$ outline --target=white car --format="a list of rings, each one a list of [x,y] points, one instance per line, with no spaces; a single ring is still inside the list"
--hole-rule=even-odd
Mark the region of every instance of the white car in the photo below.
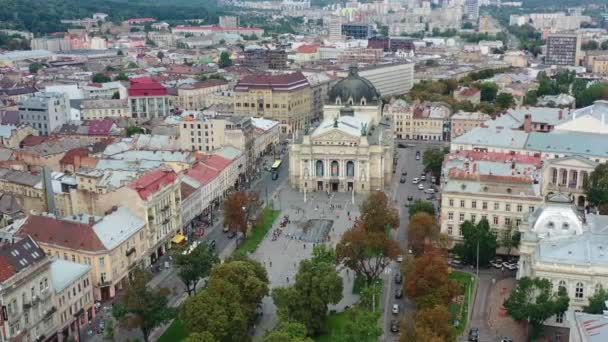
[[[398,255],[398,256],[396,260],[396,261],[400,263],[403,262],[403,257],[402,255]]]
[[[399,304],[393,304],[392,311],[392,313],[396,315],[399,314],[400,309]]]
[[[517,263],[503,262],[502,266],[507,269],[510,270],[517,270],[518,266]]]
[[[414,178],[412,181],[413,184],[418,184],[419,180],[418,178]]]
[[[426,179],[426,177],[427,176],[423,175],[419,178],[423,181],[427,180]]]
[[[418,155],[416,155],[416,160],[420,160],[420,156]]]
[[[434,194],[435,192],[435,190],[431,188],[424,190],[425,193],[430,194]]]
[[[418,187],[419,190],[423,190],[424,189],[424,185],[423,184],[419,184]]]
[[[503,264],[502,260],[498,259],[494,260],[492,260],[490,261],[490,265],[494,267],[494,268],[501,269]]]

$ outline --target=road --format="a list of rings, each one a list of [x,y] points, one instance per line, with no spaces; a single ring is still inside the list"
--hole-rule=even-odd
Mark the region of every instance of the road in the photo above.
[[[397,143],[406,144],[407,148],[396,148],[398,159],[396,169],[388,195],[392,198],[399,211],[400,217],[400,228],[393,232],[393,236],[399,243],[402,251],[408,251],[407,232],[407,227],[409,220],[409,213],[406,205],[408,196],[413,196],[413,200],[420,199],[426,199],[427,195],[418,189],[418,185],[412,183],[413,177],[420,177],[424,168],[422,161],[422,155],[426,149],[443,148],[442,143],[435,143],[403,141],[397,141]],[[395,276],[396,272],[401,272],[400,268],[401,264],[394,262],[387,267],[384,276],[384,310],[382,318],[383,322],[383,326],[385,334],[381,339],[383,341],[398,341],[398,335],[390,331],[391,320],[395,319],[400,320],[401,317],[392,314],[392,308],[393,304],[399,304],[400,308],[400,315],[414,312],[415,308],[414,304],[408,299],[404,297],[400,299],[395,299],[395,290],[403,286],[400,284],[395,284]],[[400,183],[400,179],[403,171],[407,172],[405,183]],[[416,151],[420,151],[421,156],[421,160],[415,160]],[[424,183],[425,189],[429,187],[430,183],[430,176]]]

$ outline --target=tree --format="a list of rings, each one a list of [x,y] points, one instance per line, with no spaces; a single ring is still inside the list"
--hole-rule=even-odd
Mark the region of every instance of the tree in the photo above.
[[[124,52],[122,50],[118,50],[117,52],[117,56],[124,56]]]
[[[531,327],[530,339],[534,340],[540,335],[543,326],[543,322],[554,315],[562,314],[568,309],[569,303],[569,299],[565,287],[559,287],[557,294],[552,291],[553,284],[548,279],[523,277],[518,281],[517,285],[508,298],[504,301],[503,305],[511,317],[518,321],[527,321]]]
[[[420,212],[423,212],[433,216],[435,215],[435,208],[432,202],[419,199],[418,199],[411,204],[409,208],[409,215],[411,219],[414,215],[415,215]]]
[[[145,132],[146,131],[142,128],[135,126],[128,126],[126,130],[127,137],[130,137],[136,134],[144,134]]]
[[[317,261],[321,261],[332,264],[336,264],[336,259],[337,261],[335,250],[328,246],[324,244],[319,244],[313,247],[313,255],[312,259]]]
[[[597,41],[593,40],[589,40],[589,41],[582,44],[581,45],[581,49],[584,50],[596,50],[599,48],[599,44]]]
[[[515,101],[512,95],[508,93],[501,93],[496,96],[496,100],[495,101],[496,105],[502,109],[506,109],[509,108],[515,104]]]
[[[367,284],[370,284],[381,275],[389,260],[394,260],[399,253],[399,246],[397,242],[391,238],[387,232],[381,231],[374,231],[365,229],[365,223],[358,219],[352,228],[345,233],[336,247],[336,253],[338,262],[343,264],[355,271],[357,275],[366,279]]]
[[[124,293],[122,300],[113,306],[113,316],[118,320],[126,319],[131,319],[135,326],[139,327],[142,333],[145,342],[149,342],[150,333],[157,327],[169,321],[174,315],[174,310],[168,307],[168,302],[167,297],[161,294],[160,291],[149,288],[147,284],[150,278],[150,274],[139,268],[133,269],[131,280]]]
[[[337,342],[376,342],[382,334],[383,332],[382,328],[378,324],[380,313],[366,310],[359,308],[353,308],[348,310],[346,314],[347,320],[341,331],[340,337]]]
[[[92,82],[97,83],[103,83],[110,82],[111,80],[111,78],[105,74],[97,73],[92,78]]]
[[[124,73],[120,72],[116,77],[115,75],[114,81],[127,81],[129,80],[128,76]]]
[[[319,259],[308,259],[301,262],[299,266],[294,285],[286,287],[281,287],[275,288],[272,292],[272,296],[277,308],[279,316],[282,321],[296,321],[305,325],[309,335],[316,336],[324,331],[327,317],[328,305],[338,303],[342,298],[343,284],[342,279],[337,272],[334,265]]]
[[[461,101],[454,104],[453,107],[454,110],[457,111],[473,112],[475,109],[475,105],[469,101],[467,100],[465,101]]]
[[[230,231],[241,232],[246,238],[248,230],[249,224],[254,218],[250,216],[257,211],[259,204],[257,193],[249,191],[239,191],[233,193],[224,199],[224,225],[228,227]]]
[[[462,24],[462,29],[473,29],[473,24],[470,22],[466,22]]]
[[[475,265],[477,261],[477,251],[479,251],[479,266],[487,266],[492,258],[495,256],[497,244],[497,237],[490,229],[489,222],[483,218],[479,223],[475,224],[467,220],[460,227],[463,237],[463,242],[458,244],[454,248],[454,252],[465,262]]]
[[[602,50],[607,50],[608,48],[608,40],[604,40],[604,42],[603,40],[600,46]]]
[[[120,99],[120,93],[117,91],[116,90],[113,94],[111,99]]]
[[[399,214],[396,208],[392,204],[390,200],[383,191],[372,191],[360,207],[362,223],[363,228],[369,231],[378,231],[387,232],[391,229],[395,229],[399,227]]]
[[[173,256],[174,262],[178,269],[178,275],[184,284],[187,292],[189,296],[196,293],[196,289],[198,281],[208,276],[213,266],[220,261],[213,248],[211,248],[207,243],[200,243],[191,251],[187,253],[181,249],[177,249]]]
[[[537,92],[535,90],[531,90],[527,92],[524,99],[524,104],[526,105],[535,106],[538,100]]]
[[[481,83],[479,87],[481,93],[480,95],[481,101],[492,102],[496,99],[496,96],[498,91],[498,87],[496,83],[487,81],[482,83]]]
[[[592,204],[603,210],[605,210],[608,203],[608,163],[604,163],[598,165],[591,173],[588,177],[584,178],[583,187],[587,196],[587,200]]]
[[[448,305],[451,300],[458,292],[458,284],[449,278],[448,266],[443,256],[435,249],[429,249],[422,255],[408,262],[405,267],[405,274],[404,291],[410,299],[416,303],[418,310],[426,308],[431,308],[437,305]]]
[[[232,65],[232,62],[230,58],[230,54],[227,52],[223,51],[220,55],[218,65],[220,68],[224,68],[228,67]]]
[[[607,309],[605,303],[608,299],[608,291],[602,288],[600,288],[596,293],[588,298],[588,305],[584,306],[583,312],[591,314],[601,314]]]
[[[439,227],[434,217],[426,212],[419,212],[412,216],[411,217],[408,227],[408,241],[414,255],[419,256],[425,251],[425,247],[430,246],[432,241],[437,241],[439,234]]]
[[[43,69],[44,65],[40,63],[36,62],[29,64],[29,72],[33,74],[37,74],[39,70]]]
[[[432,59],[429,59],[425,61],[425,66],[431,66],[429,67],[437,66],[438,64],[438,62]]]
[[[424,151],[422,160],[423,162],[424,168],[426,172],[431,172],[437,178],[441,173],[441,169],[443,162],[444,157],[448,150],[446,149],[440,150],[442,149],[428,149]]]
[[[307,331],[306,326],[298,322],[292,322],[281,322],[276,329],[268,332],[264,337],[263,342],[313,342],[312,339],[307,337]]]
[[[193,333],[189,334],[185,340],[185,342],[217,342],[217,341],[212,334],[206,331],[205,332],[199,333]]]
[[[421,341],[427,341],[436,339],[439,341],[455,341],[457,334],[455,329],[451,322],[452,315],[448,309],[447,305],[437,305],[431,308],[425,308],[417,311],[415,315],[415,322],[417,339]]]
[[[158,60],[159,58],[161,62],[162,63],[165,56],[163,51],[158,51],[157,56]]]
[[[511,256],[511,249],[519,247],[521,236],[520,232],[516,230],[511,226],[510,225],[500,233],[500,246],[501,246],[507,249],[507,255]]]

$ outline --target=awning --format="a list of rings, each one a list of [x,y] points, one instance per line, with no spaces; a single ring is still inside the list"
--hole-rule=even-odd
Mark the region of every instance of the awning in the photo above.
[[[179,244],[183,242],[186,238],[185,236],[179,233],[173,237],[171,241],[176,244]]]

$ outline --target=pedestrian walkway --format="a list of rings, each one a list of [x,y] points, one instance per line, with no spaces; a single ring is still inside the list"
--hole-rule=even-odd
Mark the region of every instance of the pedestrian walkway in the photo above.
[[[504,308],[503,303],[509,296],[516,284],[516,279],[512,278],[507,278],[496,282],[491,291],[490,298],[490,311],[488,324],[495,333],[498,338],[509,337],[514,341],[526,341],[525,326],[521,323],[519,323],[512,319]]]

